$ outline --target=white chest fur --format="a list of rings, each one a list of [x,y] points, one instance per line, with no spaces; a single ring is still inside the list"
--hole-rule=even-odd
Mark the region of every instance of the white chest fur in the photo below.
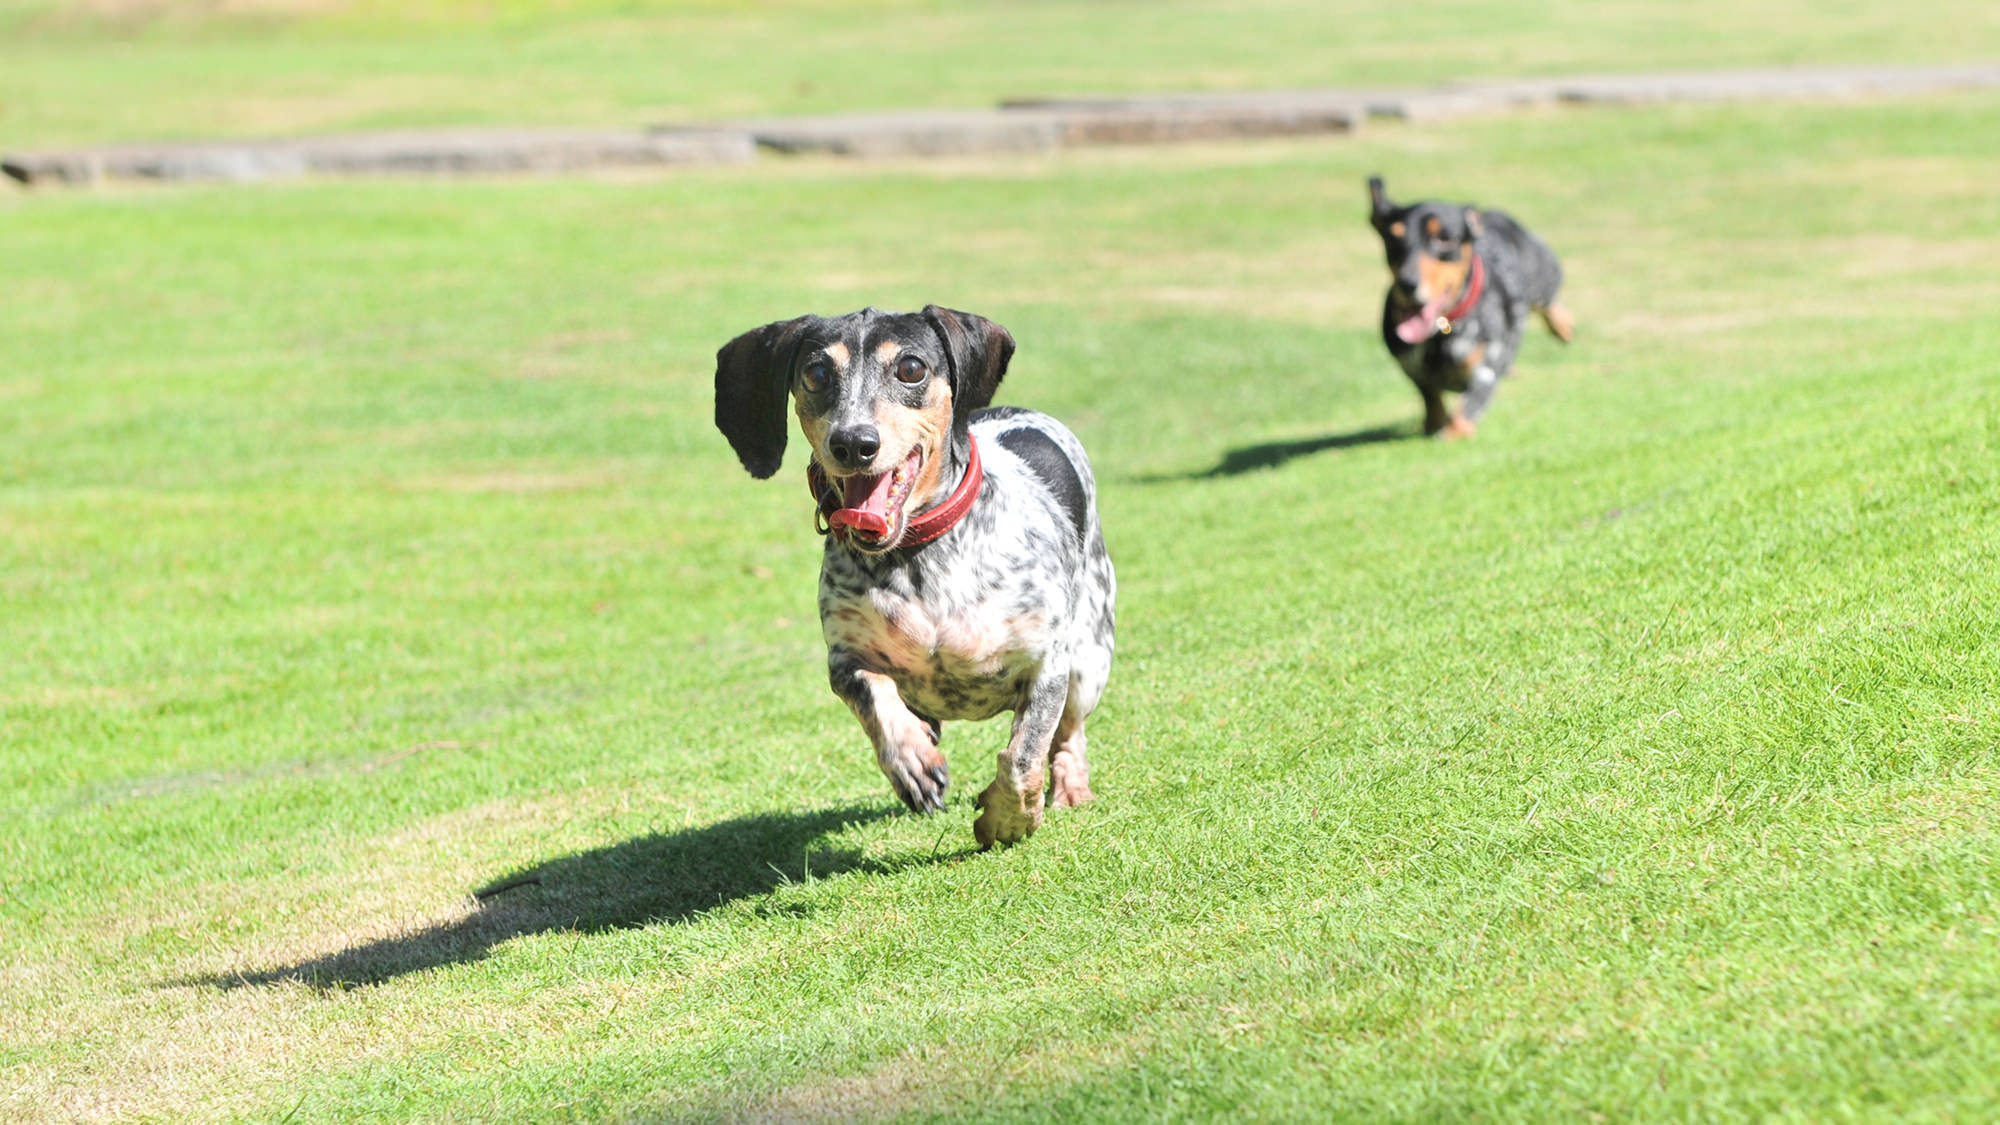
[[[906,701],[936,718],[979,719],[1016,706],[1050,648],[1054,637],[1051,608],[1044,604],[1025,605],[1003,584],[977,590],[965,582],[926,586],[921,592],[908,582],[891,582],[822,604],[823,627],[829,647],[853,653],[867,666],[892,678]]]

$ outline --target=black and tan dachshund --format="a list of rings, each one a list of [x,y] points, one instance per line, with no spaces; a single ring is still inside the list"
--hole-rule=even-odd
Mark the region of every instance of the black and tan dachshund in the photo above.
[[[1371,221],[1382,240],[1393,279],[1386,295],[1381,328],[1385,345],[1423,396],[1425,433],[1449,440],[1471,436],[1516,357],[1529,313],[1538,313],[1551,332],[1566,344],[1573,336],[1573,320],[1557,298],[1563,279],[1562,266],[1550,247],[1504,212],[1429,200],[1399,206],[1386,196],[1381,177],[1370,177]],[[1463,395],[1457,411],[1448,410],[1443,397],[1447,392]]]

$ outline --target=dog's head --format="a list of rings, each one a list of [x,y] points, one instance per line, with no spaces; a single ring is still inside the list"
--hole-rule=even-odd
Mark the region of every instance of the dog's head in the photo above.
[[[1473,243],[1483,232],[1481,216],[1477,208],[1425,200],[1402,207],[1388,198],[1379,175],[1368,180],[1371,203],[1371,221],[1383,242],[1386,260],[1392,274],[1392,295],[1401,306],[1431,309],[1431,317],[1461,294],[1473,259]]]
[[[949,486],[946,468],[964,461],[970,413],[989,404],[1014,351],[1014,341],[1005,329],[981,317],[933,305],[916,314],[885,312],[871,308],[831,319],[811,315],[769,324],[739,336],[717,352],[715,421],[753,477],[768,478],[779,469],[787,442],[786,406],[788,399],[818,464],[847,507],[878,516],[887,528],[878,536],[849,534],[849,544],[869,553],[892,550],[902,538],[912,515],[934,504]]]

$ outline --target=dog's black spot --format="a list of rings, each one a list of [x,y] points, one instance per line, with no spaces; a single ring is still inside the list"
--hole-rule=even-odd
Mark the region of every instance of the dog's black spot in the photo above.
[[[1069,518],[1081,542],[1086,535],[1087,521],[1086,499],[1080,478],[1074,466],[1058,445],[1047,435],[1038,430],[1022,427],[1003,431],[998,438],[999,443],[1024,461],[1044,483]]]

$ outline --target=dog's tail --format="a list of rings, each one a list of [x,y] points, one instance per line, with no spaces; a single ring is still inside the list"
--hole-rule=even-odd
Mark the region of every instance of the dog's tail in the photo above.
[[[1536,310],[1550,332],[1560,341],[1565,344],[1571,343],[1574,333],[1574,321],[1571,313],[1558,301],[1551,301],[1548,305],[1540,307]]]

